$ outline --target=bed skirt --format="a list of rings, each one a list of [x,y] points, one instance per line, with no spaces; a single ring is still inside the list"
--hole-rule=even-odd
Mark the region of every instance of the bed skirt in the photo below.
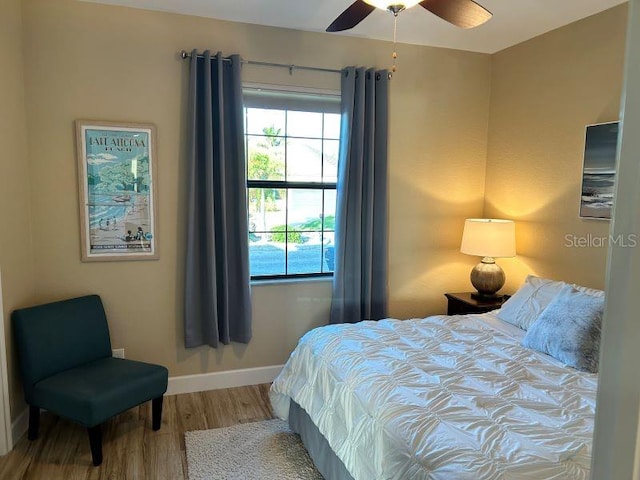
[[[354,480],[342,462],[336,455],[330,447],[328,442],[312,421],[304,409],[291,399],[289,411],[289,422],[290,428],[300,436],[305,447],[312,459],[316,467],[325,479],[336,480]]]

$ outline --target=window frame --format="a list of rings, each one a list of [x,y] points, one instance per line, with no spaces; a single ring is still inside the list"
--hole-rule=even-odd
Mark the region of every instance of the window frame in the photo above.
[[[284,87],[271,85],[249,84],[245,83],[243,87],[244,109],[243,113],[245,125],[247,120],[247,109],[252,108],[308,112],[317,112],[325,114],[340,113],[340,92],[335,90],[324,90],[294,87]],[[324,218],[325,197],[324,192],[328,190],[337,191],[337,182],[311,181],[292,181],[286,180],[286,172],[288,160],[285,152],[285,178],[281,180],[253,180],[247,177],[246,186],[248,196],[250,188],[259,188],[288,190],[322,190],[322,213]],[[289,253],[289,242],[285,241],[284,274],[254,275],[250,276],[252,282],[305,279],[332,278],[335,271],[321,272],[295,273],[288,273]],[[254,137],[259,137],[259,134],[250,134],[245,130],[245,167],[248,173],[249,159],[249,138]],[[285,240],[288,240],[289,226],[288,216],[289,206],[287,198],[285,210]],[[285,142],[290,138],[295,139],[311,139],[308,137],[288,136],[286,130],[281,137]],[[321,269],[325,260],[325,247],[321,243]],[[313,140],[337,140],[333,138],[325,138],[323,128],[323,137],[319,138],[314,137]],[[321,161],[321,178],[324,174],[324,161]],[[322,237],[325,232],[323,224],[319,232]],[[335,233],[335,225],[333,230],[328,231]],[[268,232],[254,232],[263,234]],[[248,234],[255,233],[249,230]],[[340,136],[336,139],[340,142]]]

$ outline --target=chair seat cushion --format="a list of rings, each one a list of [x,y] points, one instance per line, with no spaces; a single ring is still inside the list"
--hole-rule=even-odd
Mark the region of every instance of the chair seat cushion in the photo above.
[[[168,380],[168,370],[162,366],[112,357],[106,357],[62,372],[38,382],[34,387],[33,405],[45,409],[79,423],[88,428],[102,423],[107,419],[128,409],[147,401],[161,396],[166,392]]]

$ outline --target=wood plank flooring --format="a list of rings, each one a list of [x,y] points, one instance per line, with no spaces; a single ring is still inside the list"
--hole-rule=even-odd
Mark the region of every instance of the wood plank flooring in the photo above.
[[[155,433],[151,428],[151,402],[123,413],[107,422],[103,427],[103,464],[99,467],[92,466],[87,433],[84,428],[49,413],[42,412],[39,438],[31,443],[24,434],[12,452],[0,458],[0,480],[78,480],[129,479],[133,480],[160,479],[182,480],[187,478],[187,471],[184,438],[185,431],[217,428],[274,418],[268,395],[269,384],[261,385],[170,396],[165,396],[161,429]]]

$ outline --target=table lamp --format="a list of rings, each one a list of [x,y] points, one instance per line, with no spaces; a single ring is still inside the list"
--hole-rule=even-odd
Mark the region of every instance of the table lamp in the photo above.
[[[505,274],[502,268],[495,263],[495,258],[515,257],[516,253],[515,244],[515,224],[512,220],[489,219],[466,219],[465,223],[460,251],[465,254],[483,257],[480,263],[473,268],[470,277],[472,285],[476,288],[477,293],[472,294],[473,299],[484,300],[499,298],[496,294],[503,286],[505,282]]]

